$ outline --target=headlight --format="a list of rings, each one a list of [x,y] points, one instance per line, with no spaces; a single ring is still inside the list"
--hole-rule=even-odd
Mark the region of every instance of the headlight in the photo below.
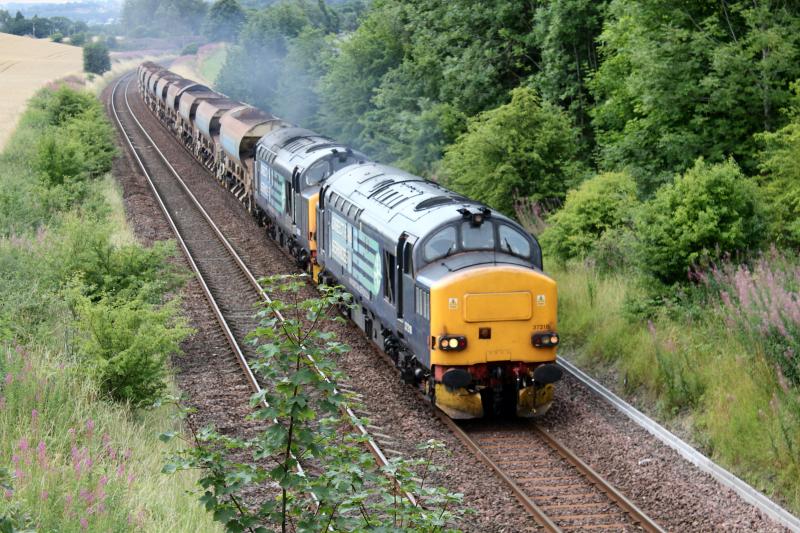
[[[546,332],[544,333],[536,333],[532,335],[532,342],[533,346],[538,347],[551,347],[559,345],[559,337],[557,333],[553,332]]]
[[[464,350],[467,346],[467,340],[465,336],[459,336],[447,335],[439,338],[439,348],[444,351],[459,351]]]

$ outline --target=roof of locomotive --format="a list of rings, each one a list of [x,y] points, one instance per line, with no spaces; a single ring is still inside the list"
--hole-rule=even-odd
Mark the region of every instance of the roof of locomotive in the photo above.
[[[464,214],[458,210],[465,208],[475,211],[487,208],[484,204],[469,199],[434,182],[393,167],[373,162],[349,166],[337,172],[329,179],[325,202],[327,208],[332,197],[332,193],[356,206],[359,212],[355,218],[370,225],[390,239],[397,239],[404,231],[421,239],[445,223],[463,219]],[[501,214],[493,211],[491,217],[508,221],[516,226],[515,222]]]
[[[307,129],[296,127],[289,127],[274,131],[261,139],[258,144],[270,153],[268,164],[290,176],[295,167],[302,171],[308,168],[317,161],[328,155],[340,153],[349,153],[364,157],[342,143]]]

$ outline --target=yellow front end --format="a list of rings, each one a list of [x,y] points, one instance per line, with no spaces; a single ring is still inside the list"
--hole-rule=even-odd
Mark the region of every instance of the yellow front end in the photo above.
[[[533,371],[538,366],[556,361],[556,346],[533,346],[532,337],[536,334],[557,332],[557,290],[555,280],[533,269],[510,265],[493,265],[466,269],[448,276],[432,286],[430,292],[431,314],[431,367],[433,371],[437,405],[454,418],[469,418],[483,416],[486,397],[481,402],[481,391],[502,388],[506,398],[513,396],[517,416],[532,416],[546,410],[552,401],[553,383],[534,383]],[[448,387],[442,377],[455,367],[459,372],[468,371],[472,377],[470,386],[457,388]],[[442,338],[449,336],[465,337],[467,346],[458,349],[442,350]]]

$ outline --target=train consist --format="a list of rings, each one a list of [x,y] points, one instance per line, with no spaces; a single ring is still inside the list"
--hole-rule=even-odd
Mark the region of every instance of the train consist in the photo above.
[[[268,234],[289,252],[317,283],[339,283],[354,296],[349,317],[395,362],[405,380],[422,388],[436,405],[454,419],[496,415],[530,417],[544,413],[552,403],[554,385],[562,376],[555,363],[557,343],[557,284],[542,271],[541,250],[537,241],[513,220],[427,180],[367,159],[363,154],[329,138],[291,124],[148,62],[138,68],[139,90],[148,106],[202,164],[265,226]]]

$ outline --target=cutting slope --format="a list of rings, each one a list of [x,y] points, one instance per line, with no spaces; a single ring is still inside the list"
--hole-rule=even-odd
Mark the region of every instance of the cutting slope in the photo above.
[[[82,71],[82,48],[55,43],[49,41],[0,33],[0,94],[0,148],[2,148],[15,126],[19,117],[24,110],[26,101],[40,88],[50,81]]]

